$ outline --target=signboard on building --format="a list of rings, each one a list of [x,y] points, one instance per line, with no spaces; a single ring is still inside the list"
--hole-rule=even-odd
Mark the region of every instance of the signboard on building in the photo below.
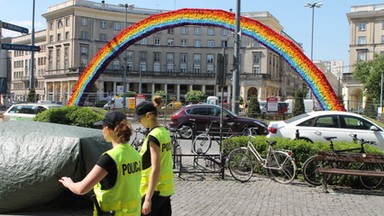
[[[29,51],[38,51],[36,52],[40,51],[40,47],[38,46],[29,46],[25,45],[15,44],[2,43],[1,45],[1,49],[12,50]]]
[[[276,97],[270,97],[268,98],[267,99],[267,112],[277,112],[278,110],[278,98]]]
[[[141,102],[145,101],[145,95],[143,94],[136,94],[136,105],[140,104]]]

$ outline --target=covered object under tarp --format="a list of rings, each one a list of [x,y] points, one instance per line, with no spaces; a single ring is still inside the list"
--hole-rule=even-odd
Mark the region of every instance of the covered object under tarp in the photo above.
[[[66,190],[58,181],[59,177],[66,176],[71,177],[74,181],[78,181],[84,178],[97,161],[101,153],[111,148],[111,144],[105,142],[101,130],[49,123],[45,123],[30,121],[12,121],[8,122],[0,123],[0,213],[18,211],[26,208],[39,206],[53,200]]]

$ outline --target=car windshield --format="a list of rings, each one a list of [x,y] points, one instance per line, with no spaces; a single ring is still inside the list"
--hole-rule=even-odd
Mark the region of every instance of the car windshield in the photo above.
[[[302,113],[304,114],[301,114],[297,116],[295,116],[284,121],[286,123],[290,123],[302,118],[304,118],[310,116],[306,113]]]

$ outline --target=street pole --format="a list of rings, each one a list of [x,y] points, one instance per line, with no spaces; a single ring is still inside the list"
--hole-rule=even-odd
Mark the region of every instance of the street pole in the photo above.
[[[127,81],[126,77],[127,71],[127,61],[126,52],[124,52],[124,63],[123,80],[123,110],[125,114],[125,112],[127,107],[126,100],[126,94],[127,90],[126,87]],[[125,28],[129,27],[128,26],[127,19],[128,8],[128,4],[124,4],[125,10]]]
[[[139,94],[142,94],[142,74],[141,65],[139,68]]]
[[[240,74],[239,52],[240,50],[240,12],[241,0],[237,0],[236,3],[236,10],[235,19],[236,19],[234,47],[234,63],[233,80],[232,105],[232,111],[237,114],[239,113],[239,107],[240,87],[240,80],[239,82]]]
[[[382,107],[383,104],[382,100],[383,96],[383,73],[381,73],[381,77],[380,88],[380,112],[379,117],[381,117],[383,108]]]
[[[314,12],[315,7],[319,8],[324,4],[316,2],[315,2],[311,4],[312,3],[307,2],[304,6],[304,7],[308,7],[312,9],[312,19],[311,36],[311,60],[313,63],[313,49],[314,33]],[[309,90],[309,96],[311,100],[312,98],[312,93],[310,88]]]
[[[30,75],[29,90],[31,91],[35,88],[34,79],[34,51],[31,51],[31,55],[30,70]],[[31,45],[34,46],[35,40],[35,31],[34,27],[35,17],[35,0],[33,0],[32,20],[32,24],[31,41]]]

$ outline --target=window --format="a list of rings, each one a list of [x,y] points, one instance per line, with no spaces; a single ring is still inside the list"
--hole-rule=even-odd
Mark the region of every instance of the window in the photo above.
[[[168,34],[174,34],[174,30],[175,29],[171,28],[167,30],[168,32]]]
[[[61,41],[61,34],[59,32],[57,35],[57,41]]]
[[[146,63],[147,59],[147,52],[145,51],[140,51],[140,56],[139,54],[140,58],[140,61],[145,61]]]
[[[86,46],[81,46],[80,51],[82,56],[83,55],[88,55],[88,47]]]
[[[194,73],[200,73],[201,70],[200,69],[201,66],[199,65],[194,65]]]
[[[195,54],[193,55],[194,59],[194,64],[201,64],[201,54]]]
[[[133,60],[133,56],[134,52],[132,51],[128,51],[127,50],[126,55],[127,62],[132,62]]]
[[[215,47],[215,41],[213,40],[208,40],[207,43],[207,47]]]
[[[86,31],[81,31],[81,35],[80,38],[85,40],[88,39],[88,32]]]
[[[187,46],[187,39],[181,39],[181,46]]]
[[[63,26],[63,24],[61,20],[59,20],[57,25],[58,29],[62,28]]]
[[[154,52],[154,62],[159,62],[160,61],[160,57],[161,53],[159,52]]]
[[[372,125],[372,124],[365,120],[357,117],[347,116],[340,116],[341,118],[341,122],[345,123],[345,125],[342,124],[342,127],[345,128],[357,130],[370,130],[370,128]]]
[[[189,55],[185,53],[181,53],[180,56],[180,62],[183,63],[187,63],[187,55]]]
[[[69,48],[67,45],[64,49],[64,67],[66,70],[69,66]]]
[[[255,65],[254,67],[253,65],[253,73],[256,74],[260,74],[261,70],[260,72],[260,66],[259,65]]]
[[[214,65],[213,64],[209,64],[208,66],[207,64],[207,73],[211,73],[210,74],[214,73]]]
[[[188,27],[181,27],[180,32],[181,35],[187,35],[188,33]]]
[[[222,48],[227,47],[227,41],[226,40],[222,40],[221,42],[221,46]]]
[[[167,72],[172,73],[174,69],[172,68],[174,68],[174,64],[170,63],[168,63],[167,66]]]
[[[339,116],[321,116],[320,118],[319,116],[313,126],[314,127],[326,127],[339,128],[338,117]]]
[[[81,20],[81,26],[88,26],[88,18],[82,17]]]
[[[194,47],[201,47],[201,40],[194,40]]]
[[[207,54],[207,63],[209,64],[213,64],[214,62],[214,54]]]
[[[167,63],[172,63],[173,65],[174,61],[174,55],[176,54],[172,53],[167,53]]]
[[[65,18],[65,25],[66,27],[70,26],[70,19],[69,18]]]
[[[359,36],[358,39],[358,44],[361,45],[366,44],[366,37],[364,36]]]
[[[382,35],[381,38],[381,43],[384,44],[384,35]]]
[[[214,36],[215,34],[215,29],[212,27],[208,27],[207,31],[207,35],[210,36]]]
[[[174,46],[174,39],[167,39],[167,45],[170,46]]]
[[[71,39],[68,37],[70,37],[69,34],[68,30],[66,33],[65,31],[65,40]]]
[[[254,53],[253,56],[253,64],[255,65],[259,65],[260,63],[261,54],[259,53]]]
[[[141,72],[145,72],[147,67],[147,66],[146,62],[140,62],[140,70]]]
[[[113,29],[118,31],[121,30],[121,23],[119,22],[114,22]]]
[[[53,22],[50,22],[49,25],[49,30],[53,30]]]
[[[201,35],[201,27],[194,27],[194,35]]]
[[[186,73],[187,71],[187,64],[183,63],[181,63],[180,66],[180,72],[182,73]]]
[[[358,52],[357,56],[357,60],[360,61],[366,61],[367,59],[367,52],[363,51],[359,51],[361,52]]]
[[[60,63],[61,55],[61,50],[60,48],[56,48],[56,70],[59,70],[61,67],[61,61]]]
[[[143,38],[140,42],[141,45],[147,45],[147,38]]]
[[[366,23],[359,23],[358,27],[359,29],[359,31],[365,31],[366,29]]]
[[[100,28],[102,29],[106,29],[107,27],[107,21],[103,20],[101,20],[100,23]]]
[[[120,61],[118,60],[114,60],[112,65],[112,69],[117,70],[121,69],[120,68]]]
[[[227,36],[228,34],[228,30],[226,29],[221,29],[220,35],[223,36]]]
[[[161,45],[160,40],[160,38],[154,38],[154,45]]]
[[[154,72],[160,72],[161,71],[160,62],[154,62],[154,67],[153,68]]]
[[[103,33],[100,33],[100,41],[108,41],[107,34]]]
[[[53,35],[50,35],[49,38],[49,42],[52,43],[53,41]]]

